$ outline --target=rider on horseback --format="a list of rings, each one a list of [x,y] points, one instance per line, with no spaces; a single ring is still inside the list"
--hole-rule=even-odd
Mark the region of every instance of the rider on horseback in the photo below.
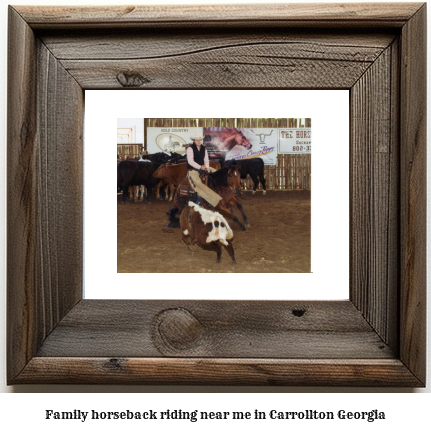
[[[187,148],[187,167],[189,180],[192,187],[198,195],[197,199],[197,203],[199,203],[201,197],[205,199],[208,203],[215,208],[221,199],[221,197],[202,182],[199,175],[204,172],[211,172],[215,170],[209,166],[209,159],[207,149],[202,144],[203,137],[197,134],[195,136],[190,138],[195,142]]]

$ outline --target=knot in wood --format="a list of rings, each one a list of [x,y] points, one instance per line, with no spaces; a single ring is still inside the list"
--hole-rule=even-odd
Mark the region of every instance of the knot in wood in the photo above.
[[[293,315],[297,317],[301,317],[305,314],[306,310],[304,309],[293,309],[292,312]]]
[[[116,77],[118,82],[124,87],[138,87],[142,86],[142,85],[150,82],[151,81],[140,74],[141,73],[130,71],[125,71],[127,72],[122,72],[118,73]]]
[[[121,359],[113,358],[109,360],[109,366],[112,368],[117,369],[121,368],[122,364],[122,360]]]
[[[176,350],[183,350],[192,348],[199,344],[203,331],[201,323],[188,311],[186,309],[178,308],[176,309],[168,309],[161,312],[156,318],[156,330],[164,344],[170,348]]]

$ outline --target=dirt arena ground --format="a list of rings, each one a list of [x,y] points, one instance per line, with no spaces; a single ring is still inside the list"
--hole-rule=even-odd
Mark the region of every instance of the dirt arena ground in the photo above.
[[[244,233],[234,221],[228,221],[234,232],[233,245],[237,264],[233,266],[227,251],[223,248],[220,264],[216,264],[216,252],[206,251],[195,245],[196,252],[189,251],[182,240],[180,228],[164,228],[168,221],[166,212],[172,205],[166,201],[159,201],[153,195],[151,204],[144,202],[122,204],[118,194],[117,215],[117,273],[214,273],[218,272],[253,273],[277,273],[282,272],[299,273],[310,271],[310,253],[311,249],[310,232],[310,191],[268,191],[266,195],[258,192],[254,195],[246,191],[243,196],[243,206],[251,226]],[[242,222],[241,213],[236,209],[235,213]]]

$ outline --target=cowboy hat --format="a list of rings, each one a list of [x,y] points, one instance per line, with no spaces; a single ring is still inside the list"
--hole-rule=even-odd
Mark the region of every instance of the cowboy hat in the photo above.
[[[193,141],[198,140],[203,140],[204,136],[203,138],[200,134],[196,133],[195,136],[191,137],[190,137]]]

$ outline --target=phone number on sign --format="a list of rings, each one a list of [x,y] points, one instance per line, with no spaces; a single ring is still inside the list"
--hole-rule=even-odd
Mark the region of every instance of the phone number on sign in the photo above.
[[[298,146],[294,146],[292,147],[292,151],[311,151],[311,145],[302,145]]]

